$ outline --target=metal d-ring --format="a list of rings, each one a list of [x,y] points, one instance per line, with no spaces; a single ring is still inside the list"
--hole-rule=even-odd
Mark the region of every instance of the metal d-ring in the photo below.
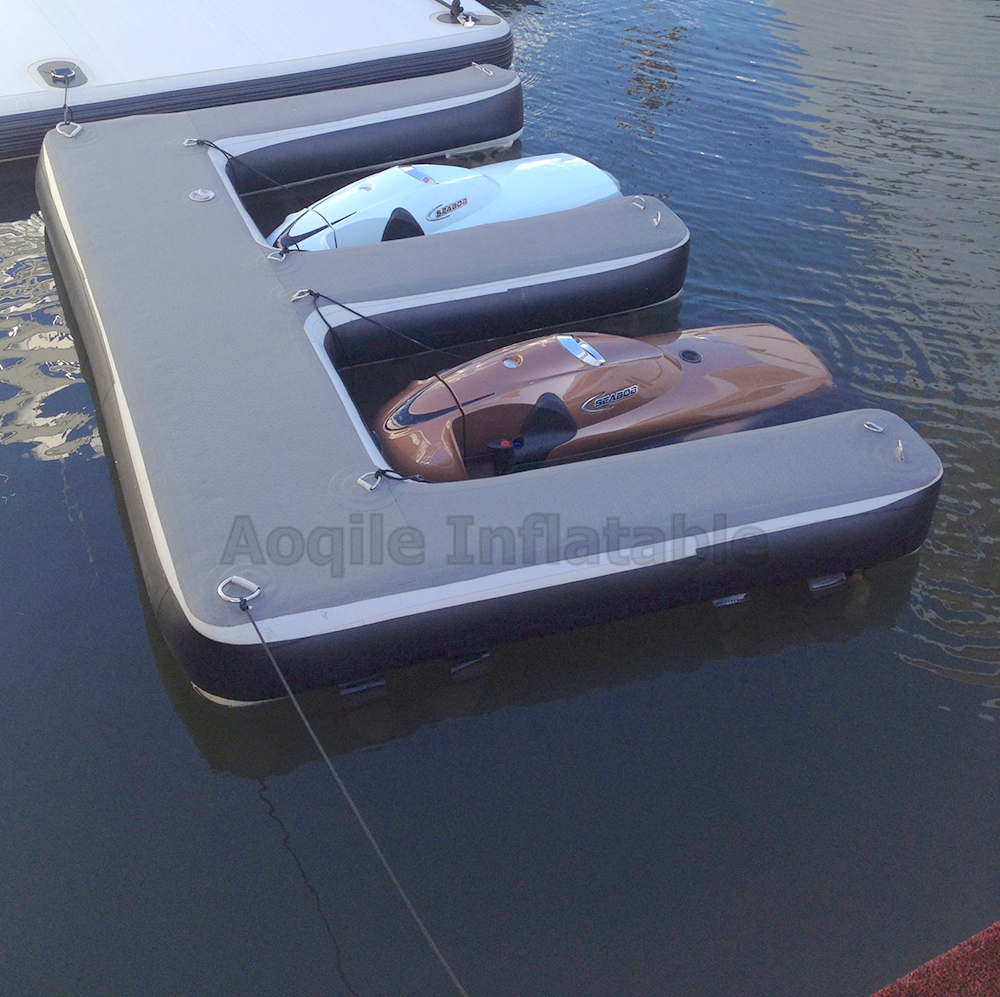
[[[259,586],[252,582],[240,576],[234,575],[228,577],[219,584],[217,591],[219,596],[224,600],[230,603],[239,604],[245,601],[248,602],[261,594],[261,590]],[[231,584],[243,588],[247,594],[240,596],[233,596],[226,594],[225,588]]]
[[[370,492],[377,487],[383,476],[378,470],[363,473],[355,482],[360,486]]]
[[[865,429],[877,433],[884,433],[884,428],[875,423],[868,421],[866,421],[863,425]]]

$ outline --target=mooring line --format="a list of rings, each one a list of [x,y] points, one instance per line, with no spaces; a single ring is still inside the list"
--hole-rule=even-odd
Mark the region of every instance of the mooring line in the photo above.
[[[250,609],[247,597],[238,600],[240,610],[246,613],[281,683],[354,816],[396,890],[428,945],[456,990],[464,997],[469,996],[423,922],[391,866],[322,744],[270,649]],[[228,600],[233,597],[222,596]]]

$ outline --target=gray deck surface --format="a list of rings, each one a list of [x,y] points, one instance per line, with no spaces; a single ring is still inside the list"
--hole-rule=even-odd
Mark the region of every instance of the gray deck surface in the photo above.
[[[216,139],[269,125],[247,107],[90,124],[72,141],[49,134],[44,149],[101,318],[155,502],[149,518],[160,521],[186,605],[198,619],[218,627],[245,623],[214,591],[221,579],[236,571],[265,588],[257,615],[272,618],[506,571],[501,564],[448,564],[454,532],[448,516],[474,516],[470,539],[477,548],[479,526],[520,528],[531,514],[558,514],[561,531],[583,525],[601,531],[612,516],[625,528],[658,527],[669,536],[677,515],[708,530],[717,514],[731,527],[926,486],[941,470],[935,454],[902,421],[884,412],[847,413],[803,423],[497,478],[443,485],[384,481],[370,494],[353,482],[374,465],[302,325],[310,307],[289,302],[290,292],[303,286],[355,289],[353,300],[408,286],[415,241],[387,244],[376,268],[369,253],[298,254],[284,263],[267,259],[268,249],[255,241],[203,150],[180,145],[189,135]],[[304,557],[295,565],[220,564],[236,516],[249,516],[262,547],[275,528],[293,528],[306,537],[317,527],[350,528],[350,514],[362,513],[366,563],[347,565],[342,579]],[[425,540],[426,554],[422,565],[373,564],[367,549],[373,512],[381,516],[384,537],[402,525],[417,528]],[[219,192],[215,200],[196,204],[187,194],[202,186]],[[313,115],[320,98],[303,98],[302,118]],[[886,428],[881,435],[861,427],[867,418]],[[893,455],[897,439],[904,440],[905,461]],[[468,254],[469,243],[459,240],[449,251]]]

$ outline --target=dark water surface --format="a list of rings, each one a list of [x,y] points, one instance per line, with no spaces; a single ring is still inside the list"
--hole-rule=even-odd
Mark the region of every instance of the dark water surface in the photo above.
[[[821,600],[790,589],[765,592],[730,612],[698,606],[497,650],[492,671],[457,685],[434,665],[393,676],[388,699],[346,714],[334,695],[311,695],[304,704],[419,911],[471,996],[861,997],[1000,918],[1000,489],[1000,1],[902,0],[895,4],[681,0],[496,2],[513,24],[528,107],[523,153],[575,151],[617,174],[626,190],[666,195],[694,233],[682,326],[765,319],[784,325],[826,357],[847,405],[881,405],[908,418],[941,455],[947,472],[931,536],[918,557],[878,569]],[[147,623],[86,386],[52,286],[27,168],[1,167],[0,178],[0,784],[0,992],[7,994],[273,995],[278,994],[443,995],[451,991],[286,703],[238,713],[212,708],[189,691]]]

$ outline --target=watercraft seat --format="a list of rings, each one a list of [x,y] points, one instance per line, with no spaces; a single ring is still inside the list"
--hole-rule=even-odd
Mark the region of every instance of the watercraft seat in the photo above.
[[[567,442],[575,436],[577,429],[571,414],[562,399],[552,392],[543,393],[525,418],[520,434],[513,443],[513,447],[496,450],[494,456],[496,473],[507,473],[518,468],[544,461],[557,446]]]
[[[381,237],[382,242],[390,241],[424,235],[422,228],[410,212],[403,208],[396,208],[392,212]]]

